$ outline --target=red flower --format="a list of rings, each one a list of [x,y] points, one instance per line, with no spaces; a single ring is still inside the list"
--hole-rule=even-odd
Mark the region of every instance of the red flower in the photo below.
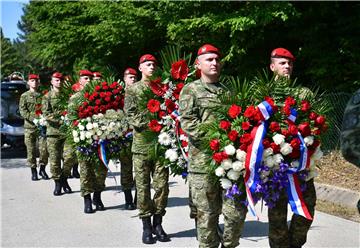
[[[162,127],[158,122],[157,120],[151,120],[148,124],[148,126],[150,129],[151,130],[154,132],[161,132],[159,131],[163,128]]]
[[[99,106],[101,105],[101,101],[102,100],[98,99],[96,101],[95,99],[95,104]]]
[[[100,92],[100,96],[101,98],[105,98],[106,97],[106,93],[104,92]]]
[[[247,150],[248,145],[246,144],[241,144],[239,148],[241,150],[246,152]]]
[[[215,139],[214,139],[210,141],[210,149],[214,151],[218,151],[220,146],[220,144],[219,140]]]
[[[160,103],[159,101],[154,99],[150,99],[148,102],[147,106],[148,110],[152,113],[158,112],[160,109]]]
[[[252,138],[250,134],[248,133],[243,134],[240,138],[240,143],[245,144],[249,144],[252,140]]]
[[[78,120],[74,120],[72,124],[74,126],[78,126],[79,122]]]
[[[110,97],[106,97],[105,100],[106,102],[110,102],[111,100],[111,98]]]
[[[189,69],[185,60],[180,60],[172,64],[171,73],[172,78],[176,80],[185,80],[187,77],[189,70]]]
[[[224,151],[221,152],[222,158],[223,160],[228,159],[228,156],[226,152]]]
[[[290,145],[291,145],[293,149],[299,149],[300,147],[300,140],[298,138],[294,138],[290,141]]]
[[[85,92],[84,96],[87,100],[89,98],[90,94],[87,92]]]
[[[250,105],[252,106],[247,107],[247,108],[244,113],[244,116],[247,118],[252,119],[255,114],[256,114],[256,110],[254,106]]]
[[[317,118],[317,114],[315,112],[311,112],[309,115],[309,119],[311,120],[315,120]]]
[[[310,103],[306,100],[302,100],[301,105],[301,111],[305,112],[309,111],[311,107]]]
[[[36,110],[35,113],[36,116],[40,116],[42,114],[42,110]]]
[[[164,117],[165,115],[166,117],[166,112],[164,111],[160,111],[159,110],[158,115],[160,119]]]
[[[281,132],[281,134],[285,136],[286,137],[290,136],[290,134],[289,130],[285,129],[282,129]]]
[[[249,130],[250,126],[251,126],[250,122],[242,122],[242,129],[246,131]]]
[[[234,119],[240,114],[242,109],[241,108],[240,106],[234,104],[232,105],[231,106],[228,111],[228,115],[232,118]]]
[[[274,153],[275,155],[275,153],[279,153],[280,151],[280,146],[276,144],[273,142],[270,144],[270,146],[272,149]]]
[[[173,96],[176,97],[174,98],[178,100],[179,99],[179,95],[181,91],[184,86],[184,83],[178,83],[176,86],[176,88],[173,92]]]
[[[62,112],[63,117],[64,116],[67,115],[67,111],[66,110]]]
[[[97,85],[95,87],[95,91],[100,91],[101,90],[101,86]]]
[[[305,122],[300,124],[299,123],[298,128],[303,137],[309,136],[311,133],[311,131],[310,126],[308,122]]]
[[[301,158],[300,157],[300,150],[298,149],[293,149],[293,150],[289,155],[290,158],[295,159]]]
[[[276,105],[275,104],[273,98],[272,98],[268,96],[267,95],[264,99],[272,106]]]
[[[168,84],[162,84],[161,82],[161,78],[157,78],[149,83],[149,86],[153,93],[158,96],[163,96],[165,94],[169,87]]]
[[[324,116],[320,115],[315,119],[315,124],[320,125],[320,126],[324,124],[325,124],[326,119],[325,118]]]
[[[182,147],[187,147],[188,146],[188,142],[184,140],[181,142]]]
[[[236,130],[232,130],[228,133],[228,137],[231,141],[235,142],[238,137],[238,132]]]
[[[89,104],[89,103],[85,101],[84,103],[83,101],[83,105],[82,103],[83,107],[87,107]]]
[[[98,114],[100,109],[99,106],[94,106],[94,113],[97,114]]]
[[[111,92],[115,95],[117,95],[120,91],[117,89],[115,89]]]
[[[166,99],[165,102],[166,108],[167,106],[168,113],[171,113],[175,110],[176,106],[174,102],[169,99]]]
[[[118,83],[117,82],[113,82],[109,87],[112,89],[116,89],[118,85]]]
[[[291,135],[296,136],[298,134],[298,130],[296,126],[296,125],[291,124],[290,126],[289,124],[288,130]]]
[[[223,120],[221,121],[220,122],[219,127],[224,130],[228,130],[231,126],[231,123],[228,121]]]
[[[283,113],[288,116],[291,114],[291,107],[289,105],[285,105],[283,108]]]
[[[275,133],[273,132],[279,132],[281,130],[280,126],[278,122],[271,122],[269,126],[269,130],[270,128],[271,132]]]
[[[285,105],[287,105],[291,106],[296,104],[296,103],[295,99],[291,97],[287,97],[285,100]]]
[[[217,152],[219,153],[214,153],[212,157],[214,161],[215,160],[217,163],[221,163],[223,159],[222,152]]]
[[[270,147],[271,142],[269,138],[264,138],[262,142],[263,145],[265,149]]]

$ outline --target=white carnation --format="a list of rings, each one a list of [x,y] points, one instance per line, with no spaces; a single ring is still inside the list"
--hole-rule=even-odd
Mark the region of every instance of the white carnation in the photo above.
[[[228,189],[232,187],[232,184],[230,180],[225,178],[221,178],[220,181],[220,183],[223,189]]]
[[[79,136],[78,132],[75,130],[73,130],[72,133],[74,138]]]
[[[265,158],[264,162],[266,166],[269,166],[267,167],[271,168],[275,165],[275,161],[273,157],[274,156],[267,156],[269,157]]]
[[[81,135],[80,133],[80,140],[84,141],[85,139],[85,135]]]
[[[275,144],[280,145],[285,142],[285,136],[281,134],[277,134],[272,137],[274,138],[272,138],[275,143]]]
[[[276,164],[280,164],[284,159],[282,155],[280,154],[275,154],[273,157],[274,163]]]
[[[307,146],[311,146],[312,145],[314,141],[314,137],[312,136],[308,136],[304,138],[304,141]]]
[[[78,127],[80,131],[82,131],[86,128],[81,124],[79,124]]]
[[[37,125],[39,121],[38,119],[34,119],[33,122],[36,126]]]
[[[226,171],[225,171],[223,167],[220,166],[216,168],[215,171],[216,176],[221,177],[225,176]]]
[[[227,177],[231,180],[235,181],[238,180],[239,176],[240,178],[240,172],[236,171],[235,171],[232,169],[227,172]]]
[[[165,153],[165,158],[169,159],[171,161],[169,162],[174,162],[178,159],[178,155],[176,151],[177,150],[172,149],[168,149]]]
[[[87,139],[91,139],[92,135],[92,133],[91,132],[87,132],[86,131],[85,136]]]
[[[158,137],[158,141],[161,145],[165,145],[166,146],[170,145],[171,141],[171,139],[170,135],[166,132],[162,132]]]
[[[221,166],[222,168],[223,166],[224,170],[228,170],[232,168],[232,160],[230,159],[226,159],[222,161]]]
[[[228,155],[234,155],[236,151],[235,147],[234,146],[230,144],[231,145],[227,145],[224,149],[225,153]]]
[[[232,167],[234,171],[238,171],[239,172],[244,169],[245,169],[244,164],[244,162],[242,161],[234,161],[236,162],[232,163]]]
[[[74,137],[74,142],[76,143],[80,142],[80,139],[78,137]]]
[[[281,145],[280,152],[284,155],[286,156],[287,155],[291,153],[293,149],[291,145],[288,143],[282,143]]]
[[[93,135],[92,138],[94,140],[98,140],[100,138],[96,135]]]
[[[99,127],[97,122],[93,123],[93,128],[95,129]]]
[[[98,136],[102,135],[103,134],[102,130],[98,129],[96,133]]]
[[[236,151],[236,158],[240,161],[242,162],[245,161],[247,153],[244,151],[240,149],[239,149],[237,150]]]
[[[270,148],[265,149],[263,153],[263,158],[265,158],[271,155],[273,155],[273,149],[269,147]]]

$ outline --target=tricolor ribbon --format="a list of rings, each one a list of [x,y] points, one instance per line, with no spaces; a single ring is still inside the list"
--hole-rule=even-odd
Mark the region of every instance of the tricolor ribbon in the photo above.
[[[170,116],[175,122],[175,131],[177,139],[180,149],[181,152],[186,162],[188,163],[188,156],[184,150],[181,144],[180,137],[180,118],[181,120],[180,113],[176,110],[174,110],[170,115]]]
[[[110,170],[108,163],[109,165],[109,163],[106,157],[106,149],[105,144],[106,146],[106,141],[102,140],[100,140],[99,143],[98,150],[98,154],[99,158],[104,165],[108,170],[108,171],[112,173],[111,168]],[[117,181],[115,175],[113,176],[116,184],[117,184]]]

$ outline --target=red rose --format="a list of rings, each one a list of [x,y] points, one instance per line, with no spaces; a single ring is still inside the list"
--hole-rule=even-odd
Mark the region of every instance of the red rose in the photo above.
[[[176,87],[175,91],[180,92],[181,92],[182,88],[184,87],[184,83],[178,83],[176,86]]]
[[[268,96],[267,96],[264,98],[265,100],[266,101],[272,106],[276,105],[274,103],[274,102],[273,98],[272,98]]]
[[[164,117],[165,115],[166,117],[166,112],[164,111],[160,111],[159,110],[158,115],[160,119]]]
[[[228,115],[233,119],[234,119],[240,114],[242,109],[241,108],[241,107],[235,104],[231,105],[231,106],[228,111]]]
[[[171,73],[172,78],[176,80],[185,80],[187,77],[189,70],[189,69],[185,60],[180,60],[172,64]]]
[[[106,91],[106,96],[109,97],[113,96],[112,95],[112,92],[108,91],[107,93]]]
[[[98,114],[100,109],[99,110],[99,106],[94,106],[94,113],[97,114]]]
[[[309,136],[311,133],[311,131],[310,126],[308,122],[305,122],[300,124],[299,123],[298,128],[303,137]]]
[[[213,154],[212,159],[213,157],[213,161],[214,160],[218,163],[220,164],[221,163],[223,159],[222,152],[218,152],[218,153]]]
[[[169,99],[166,99],[165,102],[166,108],[167,106],[168,113],[171,113],[175,110],[176,106],[174,102]]]
[[[99,94],[101,98],[105,98],[106,97],[106,93],[104,92],[100,92],[100,94]]]
[[[74,120],[72,124],[74,126],[78,126],[79,122],[78,120]]]
[[[255,114],[256,114],[256,110],[254,106],[251,106],[247,107],[247,108],[244,113],[244,116],[247,118],[252,119]]]
[[[105,101],[108,102],[112,101],[111,100],[111,98],[109,97],[105,97]]]
[[[119,84],[117,87],[117,88],[120,92],[123,88],[123,86]]]
[[[67,111],[66,110],[62,112],[63,117],[64,116],[67,115]]]
[[[107,86],[108,84],[108,83],[104,81],[104,82],[101,83],[102,86]]]
[[[118,87],[118,83],[117,82],[113,82],[109,87],[112,89],[116,89]]]
[[[309,111],[311,107],[310,103],[306,100],[302,100],[301,105],[301,111],[305,112]]]
[[[265,149],[270,147],[271,142],[269,138],[264,138],[262,142],[263,145]]]
[[[228,159],[228,154],[224,151],[221,152],[222,158],[223,160]]]
[[[162,127],[158,122],[157,120],[153,120],[149,122],[148,125],[148,126],[150,129],[151,130],[154,132],[161,132],[159,131],[163,128]]]
[[[280,126],[278,122],[271,122],[269,126],[270,131],[274,133],[275,132],[279,132],[281,130]]]
[[[120,95],[118,95],[115,97],[115,101],[120,102],[122,98]]]
[[[42,111],[40,110],[36,110],[35,113],[37,116],[41,115],[42,113]]]
[[[314,149],[318,147],[320,144],[320,140],[316,139],[314,139],[314,141],[312,145],[312,146]]]
[[[99,93],[98,95],[98,92],[93,92],[92,95],[94,98],[98,97]]]
[[[320,126],[324,124],[326,120],[324,116],[320,115],[315,119],[315,124],[320,125]]]
[[[299,159],[300,157],[300,150],[298,149],[293,149],[293,150],[289,155],[290,158],[295,159]]]
[[[282,129],[281,131],[282,132],[280,133],[286,137],[288,137],[290,134],[289,130],[286,129]]]
[[[291,114],[291,107],[289,105],[285,105],[283,108],[283,113],[288,116]]]
[[[296,136],[298,134],[298,130],[296,126],[296,125],[291,124],[290,126],[289,124],[288,130],[291,135]]]
[[[296,103],[295,99],[291,97],[287,97],[285,100],[285,105],[287,105],[291,106],[296,104]]]
[[[298,138],[294,138],[290,141],[290,145],[291,145],[293,149],[299,149],[300,147],[300,140]]]
[[[158,112],[160,109],[160,103],[159,101],[154,99],[150,99],[148,102],[147,106],[148,110],[152,113]]]
[[[95,99],[92,94],[89,98],[89,102],[90,100],[91,102],[95,100]]]
[[[249,130],[250,126],[251,126],[250,122],[242,122],[242,129],[246,131]]]
[[[220,146],[220,144],[219,140],[215,139],[214,139],[210,141],[210,149],[214,151],[218,151]]]
[[[89,98],[90,94],[87,92],[85,92],[84,96],[87,100]]]
[[[280,151],[280,146],[276,144],[273,142],[270,144],[270,146],[272,149],[274,153],[275,155],[275,153],[279,153]]]
[[[241,150],[246,152],[247,150],[248,145],[246,144],[241,144],[239,148]]]
[[[95,91],[100,91],[101,90],[101,86],[97,85],[95,87]]]
[[[231,141],[235,142],[238,137],[238,132],[236,130],[232,130],[228,133],[228,137]]]
[[[100,99],[96,99],[98,100],[95,100],[95,104],[98,106],[102,105],[101,104],[101,100]]]
[[[249,144],[252,140],[252,138],[250,134],[248,133],[243,134],[240,138],[240,143],[245,144]]]
[[[309,119],[311,120],[315,120],[317,118],[317,114],[315,112],[311,112],[309,115]]]
[[[115,95],[117,95],[119,92],[119,90],[117,89],[115,89],[111,92]]]
[[[220,122],[219,127],[224,130],[228,130],[231,126],[231,123],[228,121],[223,120],[221,121]]]

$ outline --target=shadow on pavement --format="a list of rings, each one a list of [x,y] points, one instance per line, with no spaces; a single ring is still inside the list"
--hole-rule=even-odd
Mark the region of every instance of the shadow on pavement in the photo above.
[[[167,207],[171,207],[186,206],[188,205],[188,197],[169,197],[168,199],[168,203]]]
[[[26,149],[25,149],[22,147],[15,148],[11,147],[9,148],[1,148],[1,159],[5,159],[22,158],[26,158]]]
[[[244,228],[242,234],[242,238],[253,237],[266,237],[267,239],[268,233],[268,224],[267,222],[253,221],[245,221]]]
[[[194,227],[193,229],[181,231],[176,233],[173,233],[169,234],[170,239],[171,238],[175,238],[190,237],[196,237],[196,231]]]

